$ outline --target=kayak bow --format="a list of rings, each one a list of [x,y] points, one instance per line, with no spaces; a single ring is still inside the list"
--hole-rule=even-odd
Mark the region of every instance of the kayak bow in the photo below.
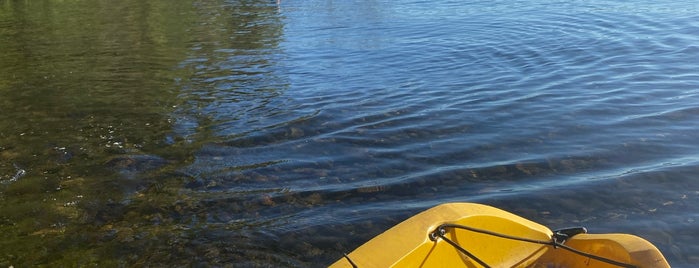
[[[653,244],[637,236],[626,234],[587,234],[585,228],[575,228],[553,231],[544,226],[511,213],[489,206],[471,203],[448,203],[431,208],[408,219],[367,242],[330,266],[331,268],[346,267],[518,267],[670,267],[663,255]]]

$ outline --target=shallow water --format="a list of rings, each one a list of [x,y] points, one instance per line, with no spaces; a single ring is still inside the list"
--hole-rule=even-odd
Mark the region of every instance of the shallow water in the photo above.
[[[497,206],[554,228],[583,224],[592,232],[622,232],[643,236],[661,249],[674,268],[698,265],[699,159],[699,4],[689,1],[655,1],[624,3],[609,1],[497,1],[466,3],[462,1],[256,1],[252,0],[168,1],[46,1],[0,1],[0,266],[163,265],[324,266],[389,227],[422,210],[443,202],[478,202]]]

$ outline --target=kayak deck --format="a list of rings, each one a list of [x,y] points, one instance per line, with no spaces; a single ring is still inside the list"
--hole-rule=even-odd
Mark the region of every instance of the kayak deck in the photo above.
[[[671,267],[657,248],[649,242],[639,237],[627,234],[571,234],[570,238],[563,234],[556,234],[544,226],[511,213],[489,206],[471,203],[448,203],[431,208],[412,217],[377,236],[352,252],[346,257],[335,262],[330,267],[376,267],[572,267]]]

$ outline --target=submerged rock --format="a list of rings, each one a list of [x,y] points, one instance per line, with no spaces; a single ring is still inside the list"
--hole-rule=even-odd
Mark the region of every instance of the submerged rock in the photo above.
[[[108,168],[120,173],[123,177],[132,179],[141,174],[161,168],[168,164],[168,161],[158,156],[141,154],[143,155],[125,155],[117,156],[107,161],[105,164]]]

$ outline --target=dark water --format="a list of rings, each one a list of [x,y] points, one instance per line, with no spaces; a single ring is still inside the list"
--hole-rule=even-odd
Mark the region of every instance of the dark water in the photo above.
[[[253,0],[111,1],[0,1],[0,266],[181,266],[185,265],[244,266],[323,266],[406,217],[442,202],[479,202],[504,208],[553,228],[582,224],[593,232],[622,232],[640,235],[658,246],[674,267],[699,266],[699,36],[699,3],[692,1],[488,1],[257,1]]]

